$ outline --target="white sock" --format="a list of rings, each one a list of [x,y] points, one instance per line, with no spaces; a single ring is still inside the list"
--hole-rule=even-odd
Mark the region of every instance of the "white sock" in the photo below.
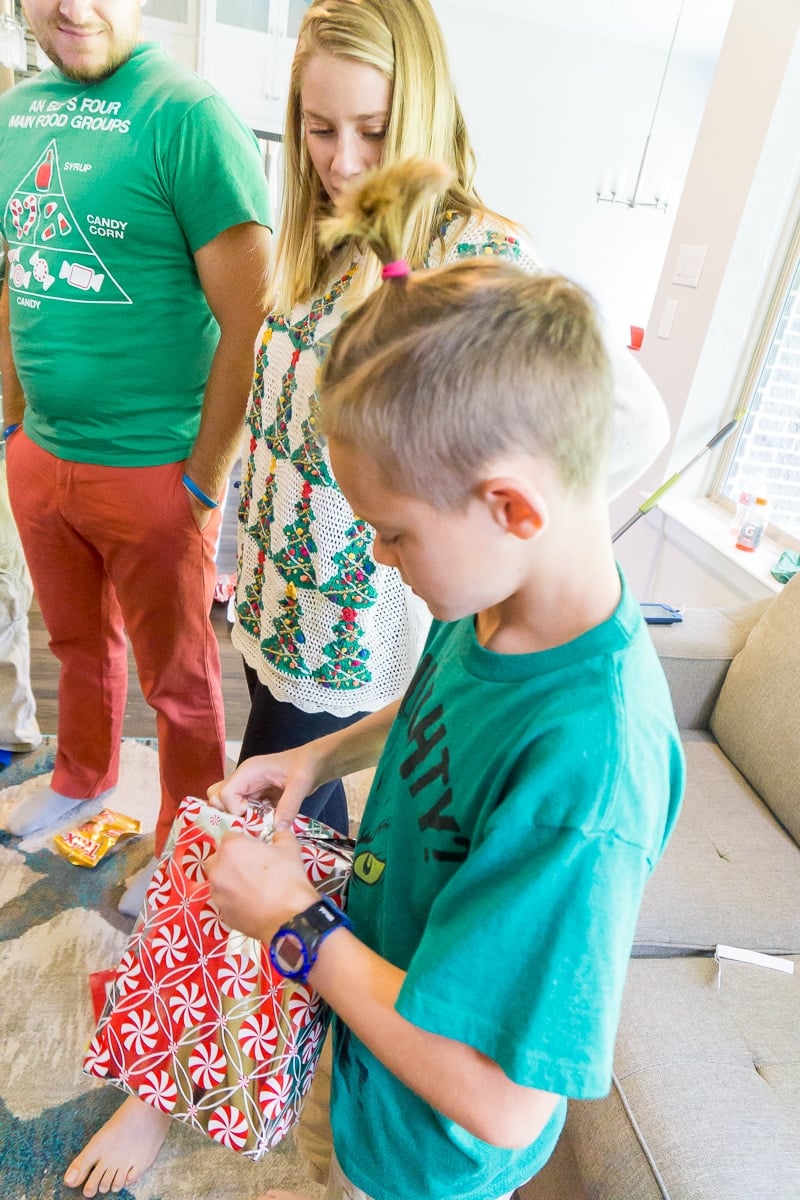
[[[147,889],[158,864],[158,859],[154,857],[132,876],[125,891],[118,904],[118,910],[122,915],[137,918],[143,906]]]
[[[6,819],[6,827],[14,836],[23,837],[37,831],[57,824],[73,811],[83,806],[96,805],[104,800],[114,789],[108,789],[95,798],[71,798],[58,793],[48,786],[42,786],[29,794],[19,802]]]

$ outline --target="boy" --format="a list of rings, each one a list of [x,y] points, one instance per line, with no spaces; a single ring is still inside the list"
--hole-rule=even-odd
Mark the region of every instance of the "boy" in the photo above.
[[[214,897],[227,924],[272,944],[273,959],[286,974],[307,977],[337,1014],[331,1112],[335,1153],[327,1197],[366,1196],[381,1200],[499,1200],[543,1167],[563,1127],[567,1097],[598,1097],[607,1093],[625,973],[643,887],[678,815],[684,768],[668,692],[639,611],[613,560],[605,487],[611,412],[611,376],[594,314],[583,292],[560,277],[527,277],[510,263],[485,259],[412,275],[393,261],[388,282],[348,319],[335,340],[323,378],[322,411],[335,477],[354,510],[375,528],[374,557],[397,568],[435,617],[418,671],[401,703],[298,750],[250,760],[209,793],[211,802],[238,812],[254,798],[276,797],[279,823],[291,821],[304,796],[325,780],[380,762],[361,826],[345,921],[319,904],[287,827],[268,846],[237,836],[225,840],[209,871]]]

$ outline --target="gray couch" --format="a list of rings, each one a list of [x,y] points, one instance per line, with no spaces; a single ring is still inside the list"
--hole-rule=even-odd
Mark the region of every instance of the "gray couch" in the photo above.
[[[646,889],[626,986],[611,1095],[601,1101],[572,1102],[564,1134],[549,1166],[519,1193],[526,1200],[800,1200],[800,579],[798,575],[773,599],[738,609],[688,610],[682,624],[651,629],[669,681],[687,756],[687,798],[670,845]],[[713,957],[718,943],[791,958],[795,974]]]

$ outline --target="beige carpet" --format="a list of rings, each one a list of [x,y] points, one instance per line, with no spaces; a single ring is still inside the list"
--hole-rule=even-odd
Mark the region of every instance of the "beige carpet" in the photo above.
[[[51,832],[21,840],[0,832],[0,1196],[5,1200],[59,1200],[80,1195],[59,1182],[64,1166],[123,1099],[117,1088],[90,1080],[81,1073],[82,1056],[94,1028],[87,978],[90,972],[116,965],[133,923],[115,911],[126,878],[150,857],[158,791],[156,755],[151,745],[131,740],[123,744],[121,783],[109,805],[142,820],[144,833],[90,871],[70,865],[52,849]],[[157,1161],[138,1184],[119,1194],[122,1200],[251,1200],[269,1187],[301,1188],[317,1198],[324,1190],[307,1182],[291,1136],[257,1165],[175,1123]],[[34,785],[24,780],[29,771],[39,773],[52,767],[52,742],[30,755],[18,755],[0,779],[13,785],[0,790],[0,824],[21,793]],[[358,815],[369,776],[365,773],[349,787]]]

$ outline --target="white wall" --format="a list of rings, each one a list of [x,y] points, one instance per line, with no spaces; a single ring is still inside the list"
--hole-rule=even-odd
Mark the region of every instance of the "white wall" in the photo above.
[[[552,20],[552,7],[540,0],[527,0],[518,14],[497,16],[484,0],[433,0],[447,43],[456,84],[478,157],[478,185],[488,204],[526,226],[544,260],[584,285],[596,298],[616,340],[627,344],[630,324],[646,325],[675,215],[595,203],[594,186],[606,171],[627,168],[635,178],[662,78],[672,25],[669,13],[660,44],[644,46],[537,22],[537,12]],[[713,74],[714,62],[675,54],[671,62],[648,157],[648,177],[656,187],[665,175],[684,179]],[[184,34],[144,9],[143,35],[160,40],[171,54],[192,68],[198,60],[193,28]]]
[[[433,0],[449,50],[454,77],[478,159],[478,186],[486,202],[525,225],[546,262],[583,284],[596,298],[616,339],[626,344],[631,324],[646,325],[675,215],[595,203],[594,185],[606,170],[637,170],[664,69],[667,48],[648,48],[586,35],[535,22],[536,0],[530,0],[530,18],[503,17],[494,23],[490,15],[457,0]],[[713,75],[714,63],[675,55],[671,62],[648,157],[648,176],[656,186],[664,175],[684,179]]]
[[[648,336],[639,359],[660,390],[670,412],[674,432],[667,450],[639,484],[611,508],[615,523],[636,510],[642,499],[679,468],[734,414],[745,349],[774,250],[800,179],[797,116],[800,106],[800,6],[796,0],[736,0],[656,293],[651,327],[656,329],[667,302],[677,300],[678,308],[670,339]],[[732,556],[725,542],[718,552],[692,536],[692,522],[705,522],[707,508],[700,503],[680,519],[655,515],[643,520],[618,543],[618,558],[639,595],[697,604],[727,602],[731,588],[743,597],[768,593],[768,576],[762,587],[731,565]],[[708,246],[707,259],[698,288],[679,287],[672,279],[681,244]],[[703,494],[718,458],[715,454],[684,478],[683,496]]]
[[[143,40],[160,42],[166,52],[189,69],[196,71],[198,59],[198,39],[196,31],[193,26],[186,32],[179,31],[168,22],[153,17],[144,10],[142,15],[141,34]]]
[[[444,30],[456,83],[478,157],[478,185],[487,203],[522,223],[530,232],[544,261],[580,281],[597,299],[616,341],[627,342],[630,323],[649,327],[640,362],[657,383],[670,409],[674,433],[668,449],[638,487],[614,505],[611,527],[616,527],[728,418],[753,309],[798,173],[800,142],[795,133],[800,103],[800,61],[790,53],[800,21],[800,0],[736,0],[719,61],[673,55],[647,160],[651,182],[667,174],[686,181],[679,205],[665,215],[594,203],[594,187],[604,170],[637,169],[663,71],[668,42],[638,45],[604,36],[600,19],[592,36],[548,23],[558,15],[541,0],[513,6],[502,0],[496,14],[475,0],[432,0]],[[620,559],[640,596],[692,603],[730,603],[765,590],[659,514],[642,521],[617,545]],[[681,243],[709,245],[701,287],[691,295],[670,281]],[[679,297],[679,316],[669,342],[656,338],[656,326],[667,298]],[[687,478],[689,487],[701,492],[713,461]]]
[[[665,52],[534,22],[542,0],[529,0],[530,18],[503,15],[494,26],[467,2],[434,0],[450,49],[454,74],[478,155],[480,185],[486,201],[528,226],[545,261],[582,282],[598,299],[615,339],[627,341],[629,323],[649,329],[639,361],[658,385],[670,411],[674,431],[669,447],[642,481],[612,507],[612,529],[617,527],[732,416],[745,353],[761,295],[800,174],[800,143],[796,131],[800,100],[800,48],[792,52],[800,20],[799,0],[735,0],[717,62],[673,56],[651,144],[653,178],[665,172],[686,179],[678,208],[666,216],[592,203],[598,169],[637,165],[664,65]],[[743,557],[726,544],[727,520],[702,505],[679,519],[656,512],[630,530],[617,545],[619,559],[639,596],[690,604],[729,604],[767,594],[774,586],[765,561],[755,573],[743,570]],[[699,289],[680,288],[671,281],[681,244],[709,247]],[[674,490],[703,495],[720,457],[715,451]],[[670,339],[657,338],[657,327],[668,299],[679,299],[678,316]]]

